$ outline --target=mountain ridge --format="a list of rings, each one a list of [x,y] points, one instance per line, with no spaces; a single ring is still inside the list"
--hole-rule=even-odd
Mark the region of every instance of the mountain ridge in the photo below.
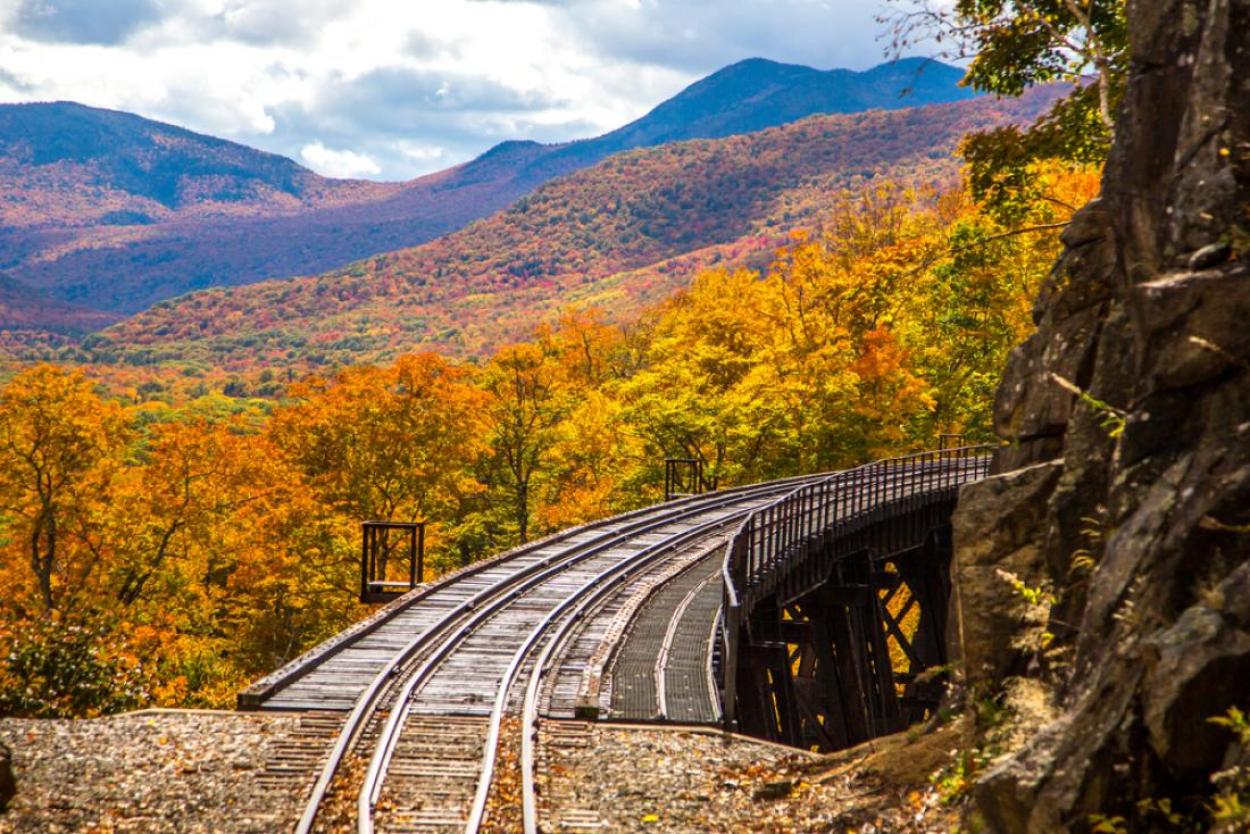
[[[862,71],[842,69],[822,70],[760,58],[749,58],[727,66],[695,82],[635,120],[602,136],[549,145],[534,143],[522,149],[533,157],[523,169],[522,175],[539,172],[547,179],[601,160],[614,153],[671,142],[745,134],[785,124],[811,115],[867,111],[871,109],[897,109],[973,98],[975,93],[959,86],[963,71],[926,58],[903,58]],[[470,166],[514,143],[504,141],[466,165]],[[734,94],[738,107],[726,107],[725,98]],[[837,79],[839,86],[819,86],[819,82]],[[751,91],[744,97],[742,87]],[[522,148],[507,148],[520,153]]]
[[[499,211],[541,184],[592,165],[616,152],[669,141],[749,132],[828,108],[903,104],[898,94],[908,84],[917,99],[969,97],[957,84],[959,69],[907,59],[865,71],[821,70],[749,58],[703,78],[633,122],[599,137],[552,145],[517,140],[501,143],[469,162],[401,184],[324,178],[285,158],[133,115],[72,104],[0,105],[0,209],[0,237],[5,243],[0,275],[60,301],[119,317],[190,291],[328,271],[371,256],[424,243]],[[73,130],[38,151],[51,133],[47,121],[57,115],[81,126],[93,148],[129,136],[125,158],[111,166],[68,145]],[[11,126],[17,108],[42,108],[46,118],[22,134]],[[0,315],[0,327],[30,326],[35,317]],[[160,157],[159,148],[172,148],[170,159]],[[124,276],[124,281],[100,280],[103,276]]]
[[[194,359],[241,370],[250,362],[307,360],[312,366],[362,361],[385,362],[408,350],[432,348],[460,355],[483,355],[503,342],[521,337],[562,299],[607,299],[616,315],[625,315],[681,286],[692,271],[714,265],[735,266],[766,256],[783,244],[791,230],[818,228],[836,193],[859,189],[882,175],[915,188],[954,184],[958,176],[957,144],[968,131],[1032,121],[1063,93],[1057,88],[1039,88],[1016,100],[979,99],[905,110],[817,116],[751,134],[674,143],[616,154],[591,167],[549,182],[501,212],[432,242],[377,255],[323,275],[206,291],[168,300],[89,339],[88,347],[100,361],[153,362]]]
[[[229,212],[228,204],[250,197],[292,207],[296,201],[317,205],[386,192],[387,186],[358,180],[339,180],[323,177],[283,156],[131,113],[63,101],[0,105],[0,155],[6,180],[19,176],[24,166],[32,178],[39,173],[71,172],[80,165],[93,175],[94,209],[104,209],[108,201],[99,200],[101,188],[153,203],[161,216],[149,220],[171,219],[182,208]],[[4,200],[0,202],[0,222],[9,227],[23,225],[19,202]],[[109,223],[107,214],[79,217],[81,225],[149,225],[145,223]],[[199,177],[211,177],[219,190],[194,188]],[[28,221],[41,226],[54,218],[35,216]]]

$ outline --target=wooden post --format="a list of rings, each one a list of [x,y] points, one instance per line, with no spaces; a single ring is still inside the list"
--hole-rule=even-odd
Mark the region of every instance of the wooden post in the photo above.
[[[864,686],[865,653],[859,633],[857,612],[863,605],[855,601],[868,592],[866,588],[856,588],[843,585],[839,588],[829,588],[831,604],[827,607],[828,617],[827,625],[835,659],[844,727],[848,745],[853,745],[874,737],[869,699]]]
[[[362,523],[361,556],[361,601],[370,603],[389,601],[414,588],[424,580],[424,522],[393,522],[367,521]],[[407,574],[407,582],[400,579],[392,582],[388,577],[388,567],[391,555],[395,555],[397,562],[401,555],[398,544],[391,541],[391,531],[404,534],[409,546]],[[394,546],[395,554],[390,553]]]
[[[824,718],[823,728],[827,736],[831,749],[841,749],[852,745],[847,720],[848,707],[842,691],[832,630],[833,621],[840,612],[837,606],[828,604],[826,594],[816,591],[817,602],[808,609],[812,625],[812,636],[811,649],[815,656],[815,678],[818,689],[819,708]]]
[[[409,560],[409,588],[415,587],[417,583],[418,561],[419,558],[417,548],[417,532],[416,528],[409,529],[409,545],[410,549]]]
[[[362,603],[368,601],[370,569],[370,553],[369,542],[370,526],[367,522],[362,524],[361,539],[361,564],[360,587],[360,600]]]
[[[416,581],[413,586],[424,582],[424,553],[425,525],[423,521],[419,525],[416,532],[417,538],[417,545],[416,558],[417,562],[416,577]]]

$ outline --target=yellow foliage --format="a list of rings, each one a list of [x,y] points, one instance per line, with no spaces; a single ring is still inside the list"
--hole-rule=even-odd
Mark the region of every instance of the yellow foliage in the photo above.
[[[390,367],[361,366],[287,385],[282,402],[241,401],[202,392],[189,401],[171,404],[103,397],[84,375],[45,365],[17,374],[0,392],[0,678],[0,706],[35,714],[86,713],[148,703],[221,705],[246,678],[271,670],[360,615],[353,600],[360,521],[425,520],[433,572],[449,569],[528,538],[658,499],[664,457],[700,459],[708,479],[726,485],[852,465],[868,459],[933,446],[939,433],[963,432],[972,440],[990,439],[989,402],[1006,354],[1031,329],[1030,304],[1058,249],[1055,227],[1097,186],[1094,171],[1041,170],[1050,199],[1035,209],[1031,230],[1003,229],[981,214],[962,191],[925,193],[879,180],[862,194],[834,196],[826,227],[796,234],[765,271],[712,269],[629,327],[610,326],[599,311],[568,311],[481,367],[459,366],[431,353],[399,357]],[[57,663],[78,676],[57,677]]]

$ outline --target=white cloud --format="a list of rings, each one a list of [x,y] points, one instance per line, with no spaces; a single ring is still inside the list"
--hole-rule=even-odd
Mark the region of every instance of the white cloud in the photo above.
[[[422,163],[434,160],[444,160],[448,156],[445,148],[438,146],[426,145],[402,140],[395,143],[395,149],[408,158]]]
[[[63,99],[134,112],[304,160],[319,170],[390,179],[408,178],[467,160],[501,139],[569,140],[602,133],[630,121],[700,77],[738,59],[755,56],[825,67],[866,68],[882,59],[874,19],[878,0],[473,0],[301,0],[296,13],[290,0],[0,0],[0,98],[15,101]]]
[[[314,170],[326,176],[347,178],[381,174],[381,169],[377,162],[368,156],[349,150],[335,150],[328,148],[319,141],[302,147],[300,157]]]

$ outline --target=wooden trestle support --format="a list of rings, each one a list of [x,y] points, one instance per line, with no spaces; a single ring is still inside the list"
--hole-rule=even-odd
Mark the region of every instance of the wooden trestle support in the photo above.
[[[946,665],[945,638],[949,589],[950,539],[948,526],[933,530],[920,545],[900,552],[861,551],[835,560],[826,579],[792,598],[773,598],[758,605],[743,628],[737,668],[738,728],[748,734],[809,749],[836,750],[903,728],[926,717],[937,705],[942,685],[941,675],[924,675]]]
[[[922,721],[937,708],[943,689],[947,664],[946,636],[952,550],[950,521],[960,484],[983,476],[988,462],[965,453],[954,465],[964,469],[920,492],[908,486],[906,473],[893,468],[871,476],[892,480],[898,487],[857,484],[847,480],[824,492],[812,487],[748,521],[728,548],[724,576],[726,585],[720,670],[726,727],[747,734],[807,749],[826,751],[844,748]],[[832,514],[824,505],[831,500],[850,506]],[[865,490],[877,490],[869,501],[860,500]]]

